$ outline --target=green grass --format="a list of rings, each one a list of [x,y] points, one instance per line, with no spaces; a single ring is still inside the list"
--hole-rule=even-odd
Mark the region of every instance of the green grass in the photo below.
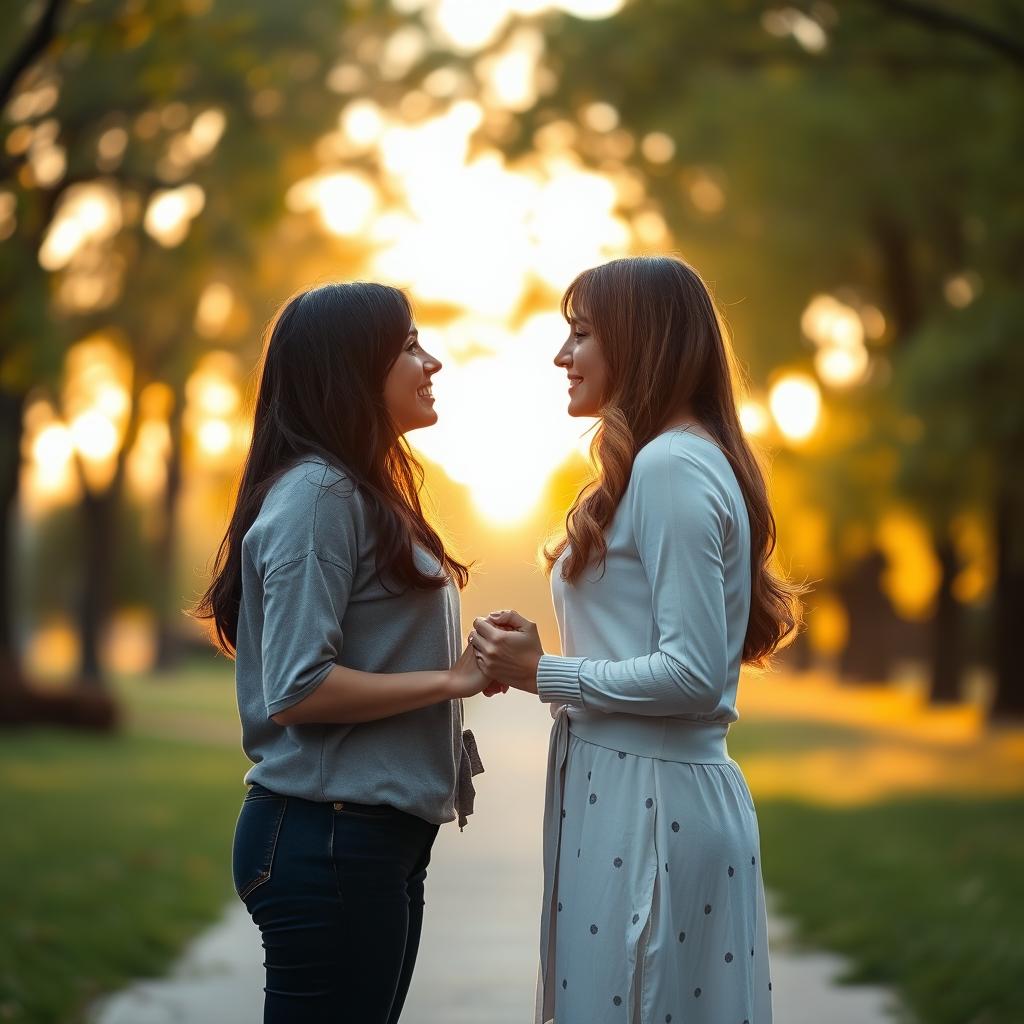
[[[848,979],[893,985],[922,1024],[1022,1024],[1024,1013],[1024,799],[958,799],[934,797],[895,800],[856,809],[819,808],[792,802],[758,802],[765,881],[779,897],[781,911],[797,921],[803,941],[848,955],[853,966]]]
[[[114,685],[128,713],[130,723],[137,718],[150,719],[155,717],[185,715],[207,724],[215,723],[229,726],[234,736],[238,735],[238,718],[235,700],[232,664],[225,659],[197,658],[187,662],[167,678],[151,675],[124,676],[115,680]]]
[[[1024,797],[964,797],[936,795],[894,798],[860,807],[825,807],[793,800],[757,798],[765,882],[775,893],[780,911],[795,921],[801,942],[845,954],[851,965],[846,981],[891,985],[919,1024],[1024,1024]],[[871,733],[821,722],[741,722],[730,736],[730,751],[742,765],[744,757],[765,753],[802,753],[817,748],[853,747],[873,741]]]
[[[0,1021],[64,1024],[80,1019],[87,1001],[136,977],[159,974],[200,927],[217,916],[231,895],[230,846],[235,817],[243,794],[241,779],[246,763],[237,743],[175,740],[132,733],[111,738],[45,730],[5,733],[0,744],[0,817],[5,822],[0,852]],[[181,698],[170,685],[154,684],[141,702]],[[202,672],[182,685],[203,690]],[[217,699],[223,705],[230,691],[219,687]]]

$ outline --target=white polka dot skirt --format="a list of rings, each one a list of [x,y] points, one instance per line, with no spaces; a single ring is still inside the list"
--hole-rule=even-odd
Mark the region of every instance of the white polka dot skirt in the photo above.
[[[554,1024],[772,1024],[772,1010],[764,892],[761,874],[757,820],[749,790],[736,762],[705,764],[662,760],[609,749],[570,734],[565,765],[557,875],[552,890],[551,925],[554,941],[550,983],[554,986]]]

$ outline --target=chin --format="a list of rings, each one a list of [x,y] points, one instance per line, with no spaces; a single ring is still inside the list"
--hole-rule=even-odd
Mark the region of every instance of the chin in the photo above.
[[[574,404],[571,399],[567,411],[571,417],[593,417],[597,415],[597,412],[586,408],[579,404]]]
[[[437,423],[439,418],[435,410],[423,416],[411,426],[407,429],[412,430],[428,427]]]

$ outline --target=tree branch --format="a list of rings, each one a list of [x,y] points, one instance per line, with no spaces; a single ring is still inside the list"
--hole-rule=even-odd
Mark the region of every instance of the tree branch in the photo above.
[[[936,31],[968,38],[995,51],[1018,67],[1024,67],[1024,41],[1000,34],[995,28],[958,13],[940,8],[918,0],[868,0],[875,6]]]
[[[0,70],[0,108],[5,107],[21,75],[46,49],[56,36],[56,21],[65,0],[47,0],[45,9],[28,36],[11,58],[6,67]]]

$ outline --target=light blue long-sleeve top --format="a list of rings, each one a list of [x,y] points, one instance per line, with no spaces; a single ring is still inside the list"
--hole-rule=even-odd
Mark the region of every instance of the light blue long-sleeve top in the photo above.
[[[628,486],[605,533],[608,547],[605,572],[596,561],[571,585],[561,579],[562,554],[552,571],[552,594],[563,654],[542,656],[538,669],[538,691],[541,701],[569,705],[570,720],[581,722],[610,714],[671,717],[727,725],[737,719],[736,694],[750,607],[751,566],[749,521],[742,492],[726,455],[711,441],[682,427],[658,435],[637,452]]]

